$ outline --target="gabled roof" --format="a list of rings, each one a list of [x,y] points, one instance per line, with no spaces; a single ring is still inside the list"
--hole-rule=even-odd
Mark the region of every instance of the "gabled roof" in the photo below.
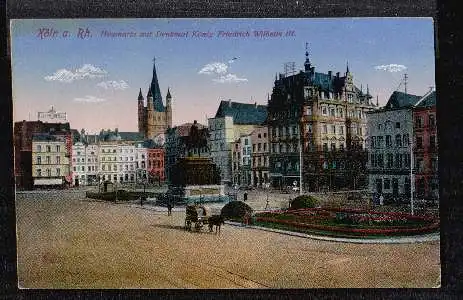
[[[227,116],[233,117],[233,122],[236,124],[240,124],[259,125],[264,123],[267,117],[267,105],[261,105],[246,103],[233,102],[229,101],[221,101],[221,102],[214,118],[221,118]]]
[[[431,92],[425,95],[416,103],[416,107],[431,107],[436,105],[436,92],[434,91]]]
[[[414,105],[419,101],[421,97],[416,95],[408,94],[398,91],[394,91],[390,97],[387,103],[384,108],[388,109],[399,108],[410,107]]]

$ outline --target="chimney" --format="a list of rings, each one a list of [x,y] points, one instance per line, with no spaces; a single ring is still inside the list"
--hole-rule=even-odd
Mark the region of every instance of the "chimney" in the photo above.
[[[336,75],[337,78],[341,77],[340,76],[340,72],[337,72]]]
[[[254,103],[255,107],[256,109],[257,107],[257,102]]]
[[[228,102],[229,107],[231,107],[231,99],[229,99]]]
[[[197,120],[194,120],[194,124],[197,124]]]
[[[332,71],[328,71],[328,75],[331,80],[332,78]]]

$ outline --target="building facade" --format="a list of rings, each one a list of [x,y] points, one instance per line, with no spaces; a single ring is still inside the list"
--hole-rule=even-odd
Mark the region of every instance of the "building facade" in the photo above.
[[[300,169],[302,163],[303,189],[309,191],[318,191],[322,189],[338,190],[344,188],[356,189],[366,185],[367,174],[366,170],[367,156],[364,143],[367,137],[366,126],[366,113],[374,109],[368,89],[366,93],[354,85],[353,76],[348,67],[343,77],[339,72],[333,75],[331,71],[324,73],[315,72],[315,68],[310,61],[307,51],[304,66],[304,71],[287,76],[281,74],[275,78],[274,87],[268,106],[268,128],[270,148],[270,179],[273,187],[280,188],[291,185],[295,182],[300,185]]]
[[[249,135],[256,127],[264,124],[267,118],[267,107],[262,105],[234,102],[230,100],[221,102],[214,118],[208,118],[209,136],[209,147],[212,159],[220,170],[221,180],[222,184],[232,184],[233,180],[232,167],[232,153],[233,143],[243,135]]]
[[[251,138],[251,134],[243,135],[232,144],[232,171],[233,185],[237,185],[248,186],[252,185],[251,159],[252,151],[251,153],[252,145]]]
[[[256,187],[265,187],[266,184],[269,183],[269,153],[268,132],[268,128],[265,126],[260,126],[255,129],[251,134],[252,149],[251,152],[252,185]]]
[[[154,139],[157,135],[162,134],[169,128],[172,127],[172,97],[169,88],[166,97],[166,106],[164,106],[158,81],[155,63],[153,63],[153,71],[152,80],[147,93],[147,102],[145,106],[144,96],[143,98],[141,87],[138,98],[138,127],[139,133],[143,133],[146,139]]]
[[[73,179],[72,181],[75,186],[82,185],[91,185],[97,183],[97,177],[99,164],[98,163],[98,156],[99,152],[98,145],[94,144],[89,144],[78,142],[73,145],[72,153],[73,153],[72,161]]]
[[[147,170],[151,180],[154,184],[156,182],[160,184],[165,181],[165,150],[161,147],[156,147],[152,148],[147,148],[147,159],[148,163]]]
[[[415,190],[417,198],[435,201],[439,200],[438,179],[438,150],[437,133],[436,110],[436,91],[431,91],[420,99],[413,108],[413,116],[414,142],[413,146],[414,158],[414,170]]]
[[[38,134],[34,134],[32,138],[32,175],[34,188],[45,186],[49,187],[53,186],[58,187],[63,187],[66,183],[70,183],[69,178],[71,174],[70,165],[66,136],[62,135]]]
[[[64,135],[72,138],[71,131],[69,123],[48,123],[40,121],[27,121],[23,120],[14,124],[14,165],[15,179],[16,187],[22,189],[33,189],[33,179],[32,168],[33,164],[32,157],[32,136],[35,134],[39,134]],[[72,148],[68,146],[69,153]],[[68,142],[72,143],[72,139]],[[72,155],[72,152],[67,154]]]

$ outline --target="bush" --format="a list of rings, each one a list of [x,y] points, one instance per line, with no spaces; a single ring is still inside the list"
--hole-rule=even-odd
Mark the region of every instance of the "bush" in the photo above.
[[[247,211],[250,215],[252,212],[252,208],[248,205],[245,203],[241,201],[233,201],[228,203],[223,207],[221,211],[221,215],[226,219],[242,220]]]
[[[315,198],[311,196],[307,195],[302,195],[295,198],[295,199],[291,201],[291,204],[290,209],[313,208],[315,208],[318,204],[318,200]]]

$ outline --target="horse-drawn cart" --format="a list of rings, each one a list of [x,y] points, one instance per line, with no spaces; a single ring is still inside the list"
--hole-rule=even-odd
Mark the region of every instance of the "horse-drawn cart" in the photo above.
[[[200,230],[204,225],[208,224],[208,220],[210,216],[210,214],[208,210],[205,206],[195,205],[189,205],[186,207],[185,228],[187,230],[191,230],[193,226],[195,230]]]

